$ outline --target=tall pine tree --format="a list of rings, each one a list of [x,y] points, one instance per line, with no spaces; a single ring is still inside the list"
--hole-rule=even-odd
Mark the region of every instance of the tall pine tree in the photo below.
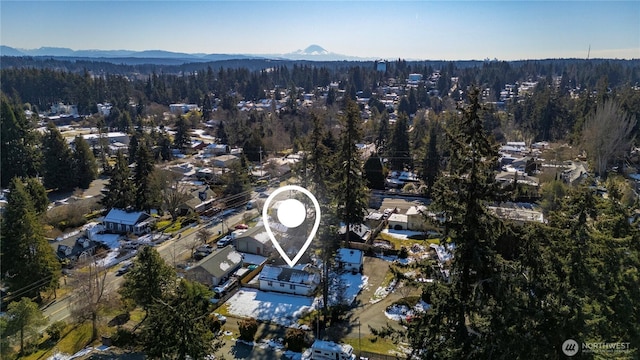
[[[335,197],[337,206],[337,213],[339,218],[346,225],[346,240],[349,241],[349,230],[352,225],[358,225],[362,223],[367,207],[367,190],[365,184],[361,154],[357,146],[361,139],[361,120],[359,107],[354,101],[346,100],[345,107],[342,123],[343,128],[340,141],[340,148],[337,154],[337,161]]]
[[[447,219],[444,225],[447,230],[447,238],[455,250],[448,284],[439,284],[431,291],[432,310],[412,323],[408,333],[414,351],[422,350],[426,358],[485,358],[491,355],[481,353],[486,348],[483,343],[488,331],[487,319],[482,317],[486,304],[495,296],[499,283],[496,272],[499,262],[495,250],[495,244],[502,228],[499,221],[487,211],[486,205],[497,192],[494,171],[497,161],[497,149],[484,130],[480,116],[480,107],[477,89],[470,92],[469,99],[470,104],[464,109],[461,117],[456,120],[448,138],[451,150],[449,176],[440,178],[435,184],[433,194],[433,204],[437,211],[445,211]]]
[[[122,151],[118,151],[116,155],[116,161],[111,173],[111,177],[106,187],[107,191],[101,202],[106,208],[115,208],[124,209],[135,206],[135,188],[131,176],[131,172],[129,168],[127,160]]]
[[[83,189],[88,189],[92,181],[96,179],[97,175],[97,163],[92,151],[87,141],[82,136],[75,136],[73,155],[75,176],[77,180],[77,186]]]
[[[55,125],[50,121],[43,139],[43,155],[44,153],[43,170],[44,184],[46,188],[62,191],[67,191],[75,188],[77,183],[74,177],[74,165],[72,152],[69,145]]]
[[[40,158],[37,147],[37,135],[32,129],[23,112],[14,108],[7,97],[2,93],[0,96],[0,104],[1,108],[0,119],[0,142],[1,146],[0,151],[0,186],[4,187],[8,187],[13,177],[27,177],[36,175],[40,164]]]
[[[18,297],[40,298],[40,292],[57,288],[60,275],[60,264],[56,257],[52,248],[44,237],[42,226],[37,219],[31,198],[20,179],[14,178],[9,188],[8,201],[2,218],[1,247],[2,254],[1,265],[1,277],[9,287],[9,292]]]

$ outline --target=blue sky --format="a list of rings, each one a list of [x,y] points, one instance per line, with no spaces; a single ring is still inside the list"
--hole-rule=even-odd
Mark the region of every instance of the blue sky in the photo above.
[[[163,50],[192,53],[273,54],[291,52],[315,43],[332,52],[363,57],[448,60],[496,58],[502,60],[572,57],[586,57],[590,45],[592,57],[621,58],[640,58],[640,1],[323,1],[38,1],[14,1],[0,0],[0,44],[28,50],[44,46],[66,47],[74,49],[131,50]]]

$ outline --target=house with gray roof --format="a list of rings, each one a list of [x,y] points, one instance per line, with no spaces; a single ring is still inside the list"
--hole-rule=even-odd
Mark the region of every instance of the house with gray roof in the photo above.
[[[243,255],[236,251],[232,245],[229,245],[205,257],[191,267],[187,271],[186,277],[193,281],[197,281],[211,288],[215,287],[223,283],[230,278],[233,273],[242,267],[243,263]]]
[[[263,224],[252,228],[248,230],[234,240],[237,250],[241,252],[246,253],[264,256],[268,256],[273,250],[272,243],[266,230]]]
[[[140,235],[148,233],[151,231],[151,226],[155,219],[145,212],[128,211],[116,208],[112,208],[109,212],[103,219],[103,224],[106,231],[113,233],[122,234],[131,233],[136,235]]]

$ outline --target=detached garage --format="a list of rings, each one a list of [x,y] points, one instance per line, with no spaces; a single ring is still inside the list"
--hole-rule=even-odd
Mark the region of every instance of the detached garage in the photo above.
[[[389,229],[398,230],[407,230],[408,226],[408,216],[404,214],[391,214],[388,219],[388,227]]]

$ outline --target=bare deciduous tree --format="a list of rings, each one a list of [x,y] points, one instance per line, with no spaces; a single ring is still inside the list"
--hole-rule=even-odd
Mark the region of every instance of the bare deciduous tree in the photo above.
[[[95,258],[91,258],[86,266],[80,271],[76,272],[76,285],[71,306],[71,312],[75,319],[80,323],[89,320],[92,322],[92,339],[95,340],[98,336],[98,324],[100,312],[105,305],[106,300],[106,279],[107,271],[96,262]]]
[[[582,144],[597,174],[601,176],[605,175],[609,163],[614,157],[619,155],[628,149],[633,141],[633,139],[630,135],[636,123],[636,119],[626,112],[614,101],[606,101],[597,107],[596,111],[585,120],[582,137],[583,142]]]
[[[158,186],[161,190],[163,210],[167,211],[172,216],[172,220],[176,220],[179,214],[179,208],[189,200],[191,196],[187,187],[179,182],[180,177],[175,173],[174,173],[169,170],[156,170],[154,174]]]

